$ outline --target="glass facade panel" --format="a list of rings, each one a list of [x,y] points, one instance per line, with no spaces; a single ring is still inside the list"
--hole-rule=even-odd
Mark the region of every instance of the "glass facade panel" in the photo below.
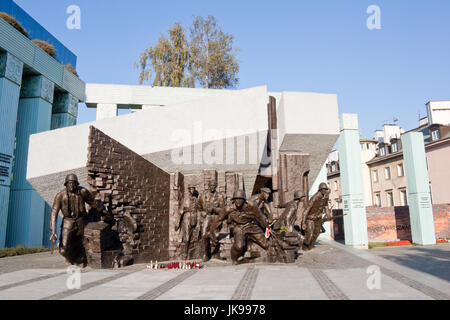
[[[54,46],[56,51],[56,60],[63,64],[70,64],[76,68],[77,58],[75,54],[68,49],[59,41],[44,28],[38,23],[34,19],[15,3],[11,0],[0,0],[0,11],[5,12],[10,15],[16,18],[29,33],[30,35],[30,39],[39,39],[48,42]]]

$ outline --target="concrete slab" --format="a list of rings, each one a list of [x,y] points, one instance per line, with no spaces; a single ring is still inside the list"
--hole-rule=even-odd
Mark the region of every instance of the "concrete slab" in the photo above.
[[[13,272],[2,274],[0,276],[0,291],[2,287],[11,286],[11,285],[31,280],[45,276],[49,276],[60,273],[66,270],[48,269],[32,269],[30,270],[21,270]]]
[[[129,275],[106,283],[68,297],[64,298],[64,300],[131,300],[135,299],[149,291],[174,278],[178,275],[183,273],[185,270],[143,270]]]
[[[209,267],[202,269],[194,275],[167,292],[156,299],[158,300],[228,300],[232,297],[234,292],[239,284],[247,269],[240,267]]]
[[[430,297],[418,291],[395,280],[388,276],[381,273],[381,288],[370,290],[367,285],[367,281],[371,274],[366,273],[367,269],[355,268],[351,269],[341,270],[324,270],[323,272],[352,300],[377,300],[381,299],[390,300],[430,300]]]
[[[304,268],[299,268],[291,266],[260,266],[259,269],[259,273],[253,291],[251,299],[256,300],[312,300],[327,299],[327,297],[317,282],[312,276],[308,269]]]
[[[24,285],[20,285],[6,290],[0,291],[0,300],[14,300],[18,299],[23,300],[35,300],[42,299],[48,296],[54,295],[68,290],[66,283],[70,275],[66,274],[53,278],[39,281]],[[85,284],[105,278],[114,274],[112,271],[90,271],[92,272],[81,273],[81,286]]]

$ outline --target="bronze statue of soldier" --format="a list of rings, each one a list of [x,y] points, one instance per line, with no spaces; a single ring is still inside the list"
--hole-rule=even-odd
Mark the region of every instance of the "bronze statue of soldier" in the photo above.
[[[54,200],[50,217],[50,230],[51,234],[50,241],[52,241],[54,247],[57,238],[56,227],[58,213],[61,211],[63,215],[59,246],[59,251],[61,255],[65,257],[66,261],[71,264],[85,267],[87,263],[87,259],[83,242],[84,228],[88,222],[88,214],[85,206],[86,202],[92,209],[99,211],[104,211],[94,199],[93,195],[86,188],[79,186],[78,177],[74,174],[70,174],[66,176],[64,185],[65,189],[57,194]]]
[[[294,230],[294,227],[298,222],[299,226],[297,227],[301,228],[301,221],[302,223],[305,208],[304,205],[304,201],[306,197],[305,193],[301,191],[296,191],[294,194],[294,200],[288,203],[285,208],[279,219],[274,223],[273,228],[275,230],[279,230],[284,227],[288,229],[290,232]]]
[[[272,191],[268,188],[261,188],[259,193],[254,195],[249,198],[248,202],[256,206],[272,223],[273,220],[273,211],[269,203],[269,199],[271,192]]]
[[[228,222],[232,224],[233,244],[231,248],[231,259],[233,264],[238,264],[238,258],[244,255],[249,240],[257,244],[267,251],[269,245],[262,228],[269,228],[269,223],[266,217],[262,214],[258,208],[246,201],[245,191],[241,190],[235,191],[232,200],[234,203],[223,212],[211,227],[205,237],[214,237],[214,232],[224,220],[228,219]]]
[[[319,190],[313,196],[310,200],[309,204],[305,210],[302,223],[302,228],[305,232],[305,238],[303,248],[307,250],[312,249],[319,235],[324,232],[323,224],[325,221],[329,221],[333,219],[329,205],[329,199],[330,191],[326,183],[321,183],[319,186]],[[325,213],[326,217],[325,219],[323,215]]]
[[[198,240],[198,234],[199,230],[198,226],[199,218],[198,219],[199,211],[199,201],[196,195],[196,187],[190,183],[188,186],[188,196],[185,198],[182,209],[180,211],[180,217],[179,221],[175,227],[175,231],[181,230],[181,234],[182,242],[185,246],[186,259],[189,259],[189,248],[192,241]]]
[[[202,211],[201,223],[202,235],[208,234],[208,231],[221,214],[225,211],[225,201],[224,196],[217,191],[217,182],[209,180],[208,183],[208,190],[204,194],[200,196],[199,203],[200,210]],[[211,246],[209,238],[204,237],[204,255],[203,260],[208,260],[211,253]]]

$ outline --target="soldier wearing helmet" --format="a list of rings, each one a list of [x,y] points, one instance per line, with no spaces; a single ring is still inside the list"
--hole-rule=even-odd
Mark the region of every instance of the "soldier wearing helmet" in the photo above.
[[[175,227],[175,231],[181,230],[181,236],[183,244],[185,248],[186,259],[189,259],[189,248],[191,241],[199,240],[195,237],[199,235],[193,231],[197,230],[199,209],[198,199],[196,195],[196,187],[192,184],[188,184],[188,194],[184,201],[183,206],[180,211],[180,216],[179,221]]]
[[[65,189],[57,194],[54,200],[50,216],[50,228],[51,235],[50,239],[54,244],[57,238],[56,227],[58,213],[61,211],[63,215],[59,246],[59,251],[61,255],[65,257],[66,261],[71,264],[86,266],[87,261],[83,244],[84,228],[87,223],[87,213],[85,205],[87,203],[90,207],[99,211],[104,209],[95,201],[93,195],[85,188],[79,186],[78,177],[74,174],[70,174],[66,176],[64,185]]]
[[[265,237],[263,229],[260,227],[269,228],[269,223],[266,217],[262,214],[258,208],[246,201],[245,190],[236,190],[233,195],[233,204],[224,211],[216,222],[209,230],[206,236],[209,237],[213,237],[214,232],[222,221],[226,219],[233,225],[233,232],[232,230],[234,241],[231,250],[231,259],[233,264],[237,264],[238,258],[244,255],[248,241],[252,241],[267,250],[269,246]]]
[[[304,249],[312,249],[312,248],[320,233],[322,233],[326,230],[322,227],[325,219],[330,220],[332,219],[331,211],[329,207],[329,199],[330,191],[326,183],[320,183],[318,191],[310,200],[305,212],[303,219],[302,228],[305,232]],[[324,213],[327,216],[324,219]]]
[[[199,209],[201,212],[201,225],[202,235],[205,235],[208,231],[213,223],[218,219],[219,215],[223,213],[225,209],[225,200],[224,196],[217,191],[217,183],[213,180],[208,180],[208,190],[204,191],[206,192],[200,196],[199,201]],[[205,244],[204,242],[205,251],[204,260],[209,259],[210,247],[209,240],[205,238]]]
[[[265,187],[260,189],[260,193],[251,196],[248,202],[255,206],[259,208],[264,215],[271,221],[272,221],[273,217],[273,211],[271,207],[269,202],[269,198],[271,194],[271,190]]]
[[[279,219],[275,222],[274,227],[273,225],[274,230],[278,230],[286,226],[289,230],[293,231],[296,222],[299,222],[299,227],[301,227],[301,223],[303,219],[303,216],[306,196],[304,192],[297,190],[294,194],[294,200],[288,203],[285,208]]]

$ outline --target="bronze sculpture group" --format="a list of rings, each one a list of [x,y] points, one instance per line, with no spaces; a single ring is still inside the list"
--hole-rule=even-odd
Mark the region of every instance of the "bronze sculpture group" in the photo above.
[[[184,198],[178,214],[179,218],[175,226],[175,231],[179,232],[185,249],[185,258],[189,259],[189,247],[192,242],[201,243],[203,261],[209,260],[213,252],[219,245],[216,234],[225,226],[227,231],[232,239],[232,244],[229,255],[233,264],[241,263],[250,243],[254,243],[263,250],[272,252],[274,256],[279,257],[277,261],[286,262],[286,252],[284,248],[294,245],[300,250],[308,250],[312,249],[320,233],[324,232],[323,223],[334,219],[328,206],[330,191],[326,183],[320,184],[318,192],[310,199],[301,191],[295,191],[293,200],[277,208],[273,208],[273,203],[269,201],[272,191],[268,188],[262,188],[259,193],[247,198],[244,190],[236,190],[231,200],[231,204],[227,205],[225,196],[217,191],[217,182],[209,181],[206,192],[200,195],[193,184],[188,185],[188,193]],[[83,266],[87,264],[84,240],[84,230],[90,215],[102,216],[102,220],[111,219],[101,202],[95,200],[90,191],[80,186],[76,175],[70,173],[66,178],[64,183],[65,189],[56,195],[51,212],[50,221],[51,240],[54,246],[57,239],[56,227],[57,215],[61,211],[63,215],[59,245],[59,251],[68,263]],[[91,210],[86,211],[86,203]]]
[[[273,203],[269,202],[272,191],[268,188],[262,188],[259,193],[247,198],[244,190],[236,190],[233,195],[231,204],[227,206],[224,195],[220,194],[216,189],[218,183],[210,181],[205,195],[199,195],[194,184],[188,187],[189,193],[185,199],[183,207],[180,211],[179,221],[175,228],[181,232],[181,237],[185,250],[185,258],[189,260],[189,248],[192,241],[203,240],[203,260],[208,260],[216,249],[218,245],[217,233],[226,224],[233,242],[230,252],[231,261],[235,264],[241,262],[249,243],[254,243],[264,250],[274,249],[278,256],[282,256],[283,239],[286,233],[291,233],[300,240],[300,249],[307,250],[312,249],[319,235],[324,232],[323,223],[336,218],[331,216],[331,211],[328,206],[330,191],[326,183],[320,184],[319,190],[309,201],[303,191],[295,191],[293,200],[277,208],[273,208]],[[281,211],[279,217],[275,212]]]

